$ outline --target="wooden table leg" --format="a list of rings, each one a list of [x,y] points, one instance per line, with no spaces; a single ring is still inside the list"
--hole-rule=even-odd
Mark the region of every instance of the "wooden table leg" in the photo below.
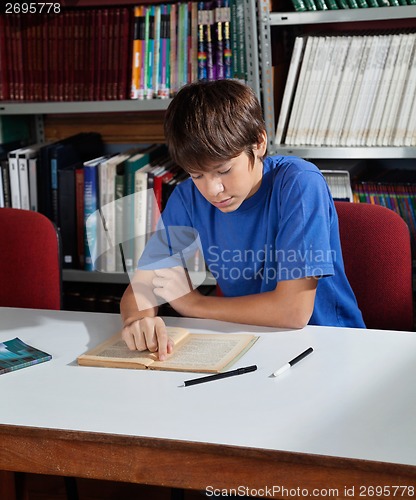
[[[0,470],[0,498],[3,500],[16,500],[15,477],[15,473],[13,472]]]

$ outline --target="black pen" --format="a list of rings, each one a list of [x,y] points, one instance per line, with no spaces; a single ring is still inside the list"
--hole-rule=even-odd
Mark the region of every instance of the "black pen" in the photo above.
[[[300,354],[284,365],[279,369],[275,371],[272,375],[275,377],[279,376],[281,374],[308,355],[313,352],[313,349],[314,348],[310,347]]]
[[[202,377],[196,379],[192,379],[184,382],[184,387],[189,386],[197,384],[211,381],[247,373],[257,370],[257,365],[251,365],[251,366],[239,368],[231,371],[216,374]]]

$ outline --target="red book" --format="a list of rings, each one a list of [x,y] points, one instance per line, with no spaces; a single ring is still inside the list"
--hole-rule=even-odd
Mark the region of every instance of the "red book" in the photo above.
[[[6,49],[5,26],[5,16],[0,16],[0,100],[5,100],[9,99],[8,83],[7,70]]]
[[[130,83],[129,79],[130,63],[132,56],[131,51],[132,49],[130,41],[132,37],[132,9],[127,8],[121,8],[120,25],[120,50],[119,55],[117,58],[119,62],[118,71],[118,93],[117,98],[124,101],[130,93],[129,87]]]

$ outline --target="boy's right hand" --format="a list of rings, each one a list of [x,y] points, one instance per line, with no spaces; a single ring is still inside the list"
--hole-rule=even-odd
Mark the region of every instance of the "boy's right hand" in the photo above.
[[[141,351],[148,350],[155,353],[157,352],[159,360],[161,361],[165,360],[167,355],[173,352],[173,342],[169,338],[164,321],[159,317],[146,317],[136,320],[123,328],[121,336],[130,350],[136,350]]]

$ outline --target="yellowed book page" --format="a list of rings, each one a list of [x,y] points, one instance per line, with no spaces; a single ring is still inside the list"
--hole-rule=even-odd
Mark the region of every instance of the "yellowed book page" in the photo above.
[[[170,356],[164,362],[158,361],[154,362],[149,368],[163,370],[188,371],[213,373],[220,372],[234,362],[257,340],[256,336],[249,334],[189,334],[180,344]]]
[[[125,368],[145,369],[157,359],[157,355],[147,350],[142,352],[129,350],[121,336],[120,331],[109,339],[86,353],[78,357],[78,364],[88,366],[118,367]],[[180,342],[190,333],[186,329],[177,327],[167,327],[168,334],[176,346]]]

